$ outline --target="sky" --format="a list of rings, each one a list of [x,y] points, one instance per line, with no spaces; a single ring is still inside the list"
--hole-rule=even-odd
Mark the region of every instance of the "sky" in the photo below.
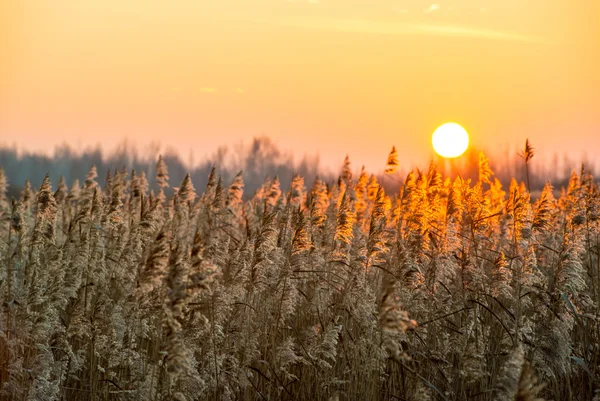
[[[437,126],[448,121],[458,122],[470,132],[472,145],[489,153],[510,152],[529,138],[540,155],[566,154],[600,158],[600,23],[600,0],[440,0],[436,2],[409,0],[0,0],[0,144],[16,145],[19,149],[48,152],[65,141],[79,149],[99,144],[108,151],[127,139],[142,150],[157,142],[180,153],[185,160],[192,152],[196,161],[212,154],[219,146],[249,143],[253,137],[266,135],[298,158],[319,153],[322,165],[338,167],[347,153],[355,164],[381,170],[392,145],[397,146],[401,164],[425,163],[432,156],[431,135]]]

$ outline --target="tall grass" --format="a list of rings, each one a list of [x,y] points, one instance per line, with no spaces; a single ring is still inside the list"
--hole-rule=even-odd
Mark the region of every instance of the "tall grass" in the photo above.
[[[600,193],[598,183],[585,169],[573,174],[558,198],[549,183],[534,202],[525,184],[514,181],[504,190],[483,155],[480,159],[478,180],[447,179],[432,164],[427,171],[410,171],[396,196],[388,196],[375,177],[363,171],[355,178],[348,158],[337,183],[313,182],[308,188],[301,176],[294,176],[289,188],[281,188],[278,178],[268,179],[252,197],[243,197],[243,173],[224,183],[213,168],[201,193],[197,193],[189,175],[171,192],[167,165],[159,159],[154,194],[146,175],[114,170],[101,186],[92,167],[81,187],[77,181],[69,189],[63,180],[53,189],[48,176],[37,191],[26,184],[18,200],[7,200],[5,175],[0,174],[0,400],[560,400],[600,399]],[[392,151],[389,173],[398,166]]]

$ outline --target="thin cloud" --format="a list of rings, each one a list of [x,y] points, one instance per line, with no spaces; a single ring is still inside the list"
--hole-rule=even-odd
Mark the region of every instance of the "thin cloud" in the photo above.
[[[210,87],[204,87],[200,88],[200,90],[201,93],[206,93],[210,94],[218,92],[217,91],[217,89]]]
[[[444,35],[480,38],[494,40],[511,41],[515,41],[533,43],[540,43],[544,42],[540,38],[514,33],[479,29],[475,28],[456,26],[432,25],[416,25],[415,28],[423,33]]]
[[[543,43],[544,41],[536,37],[514,33],[474,28],[465,26],[461,26],[426,24],[420,24],[385,21],[338,19],[300,18],[293,18],[288,20],[279,20],[270,23],[278,25],[291,26],[308,29],[314,29],[355,33],[387,35],[420,35],[449,36],[486,39],[488,40],[511,41],[534,43]]]

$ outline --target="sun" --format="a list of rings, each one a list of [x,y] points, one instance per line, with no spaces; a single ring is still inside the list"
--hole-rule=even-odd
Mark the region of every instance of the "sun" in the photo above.
[[[466,130],[460,125],[456,123],[445,123],[436,129],[432,136],[432,142],[434,150],[441,156],[447,158],[454,158],[463,154],[467,149],[469,142],[469,136]]]

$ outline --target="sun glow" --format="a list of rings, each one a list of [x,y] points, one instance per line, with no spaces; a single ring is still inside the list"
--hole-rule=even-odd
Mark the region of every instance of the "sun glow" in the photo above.
[[[456,123],[445,123],[436,129],[432,137],[432,142],[434,150],[441,156],[447,158],[454,158],[463,154],[467,148],[469,143],[469,136],[467,132],[463,127]]]

